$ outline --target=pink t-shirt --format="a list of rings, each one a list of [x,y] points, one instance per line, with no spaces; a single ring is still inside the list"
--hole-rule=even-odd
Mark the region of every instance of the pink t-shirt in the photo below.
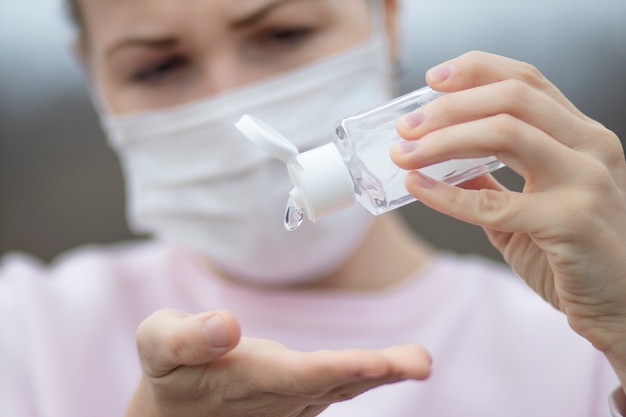
[[[225,282],[207,272],[185,251],[150,242],[109,247],[90,247],[71,252],[47,267],[23,255],[7,255],[0,264],[0,416],[24,417],[121,416],[141,372],[135,350],[135,329],[144,318],[160,308],[174,308],[193,313],[226,308],[238,315],[244,336],[272,339],[298,350],[377,348],[415,342],[427,346],[434,360],[433,376],[427,382],[404,382],[375,389],[353,400],[331,406],[321,415],[326,417],[501,416],[553,416],[584,417],[610,415],[608,403],[610,392],[620,384],[603,356],[568,327],[565,316],[546,304],[507,269],[479,258],[442,254],[405,284],[379,294],[279,291],[262,291]]]

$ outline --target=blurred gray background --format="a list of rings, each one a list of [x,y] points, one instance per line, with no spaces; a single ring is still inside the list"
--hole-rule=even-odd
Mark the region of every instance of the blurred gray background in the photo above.
[[[132,238],[125,225],[123,184],[117,161],[106,144],[85,90],[81,72],[71,56],[69,45],[72,35],[59,0],[30,0],[23,2],[0,0],[0,255],[12,250],[24,251],[47,260],[70,248],[86,243],[104,243]],[[404,92],[422,86],[425,71],[431,66],[469,50],[480,49],[531,62],[559,87],[581,110],[613,130],[624,140],[626,133],[626,0],[436,0],[404,0],[402,16],[404,41],[400,84]],[[437,246],[462,253],[473,252],[499,259],[480,230],[433,212],[417,203],[402,210],[413,227]],[[510,187],[519,189],[523,183],[513,174],[502,170],[497,176]]]

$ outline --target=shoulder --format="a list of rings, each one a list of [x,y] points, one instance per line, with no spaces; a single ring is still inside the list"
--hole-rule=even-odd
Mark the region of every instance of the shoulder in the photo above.
[[[189,258],[188,254],[181,250],[153,241],[135,241],[104,245],[87,245],[76,248],[62,254],[49,263],[43,262],[37,258],[21,252],[11,252],[0,258],[0,281],[43,278],[54,280],[78,278],[81,273],[87,272],[91,275],[98,275],[114,273],[121,273],[125,275],[134,271],[162,267],[174,262]]]
[[[189,254],[181,250],[151,241],[105,245],[91,245],[78,248],[63,254],[48,264],[28,255],[19,253],[11,253],[0,258],[0,304],[11,305],[16,308],[23,303],[30,304],[34,302],[49,303],[75,303],[82,306],[93,301],[104,302],[122,294],[140,293],[142,289],[154,288],[154,282],[171,280],[176,271],[197,267]]]
[[[134,348],[136,329],[140,322],[163,304],[172,302],[175,292],[167,290],[167,280],[173,270],[187,261],[176,249],[152,242],[135,242],[119,244],[86,246],[67,252],[48,264],[24,254],[13,253],[0,258],[0,328],[4,331],[0,341],[0,354],[8,367],[4,375],[0,375],[0,385],[7,380],[13,381],[7,393],[0,392],[0,401],[9,404],[26,404],[30,397],[36,395],[54,399],[60,408],[65,404],[74,404],[71,399],[77,391],[84,390],[87,398],[94,400],[97,396],[88,394],[102,391],[106,381],[116,381],[113,388],[104,388],[126,395],[131,392],[139,371]],[[36,375],[42,381],[58,381],[59,370],[63,370],[63,384],[47,384],[44,395],[39,392],[32,376]],[[84,371],[99,378],[85,378]],[[116,364],[122,364],[122,368],[111,365],[113,358]],[[114,400],[108,406],[118,403]]]
[[[44,344],[56,344],[66,350],[75,345],[74,349],[89,343],[86,339],[101,340],[106,333],[112,340],[123,334],[122,340],[133,341],[135,331],[140,321],[160,308],[175,308],[184,310],[194,294],[195,283],[206,277],[193,256],[186,251],[152,242],[139,242],[100,246],[85,246],[62,255],[48,265],[25,255],[17,254],[6,256],[0,261],[0,326],[11,336],[0,340],[0,352],[6,351],[8,345],[14,344],[14,351],[19,352],[19,341],[28,338]]]

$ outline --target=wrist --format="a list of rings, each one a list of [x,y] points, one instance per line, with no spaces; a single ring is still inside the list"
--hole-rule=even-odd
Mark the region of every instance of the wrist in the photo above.
[[[585,319],[574,320],[571,307],[567,315],[569,324],[574,331],[587,340],[599,351],[603,353],[616,373],[621,382],[622,386],[626,388],[626,316],[620,319],[617,314],[610,315],[603,311],[602,319],[590,319],[588,313]],[[594,316],[599,317],[600,313]]]
[[[604,327],[602,331],[598,330],[593,332],[595,337],[589,337],[585,336],[596,348],[604,354],[620,381],[622,388],[626,394],[626,329],[609,329]],[[622,323],[626,324],[626,320]],[[600,329],[601,327],[596,328]]]

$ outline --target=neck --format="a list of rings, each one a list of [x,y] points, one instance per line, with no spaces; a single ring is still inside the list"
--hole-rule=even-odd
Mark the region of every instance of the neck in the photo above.
[[[301,288],[342,290],[372,292],[387,289],[402,283],[428,264],[434,255],[434,250],[415,236],[395,213],[376,218],[367,237],[359,248],[342,267],[327,277],[307,285]]]
[[[375,218],[366,237],[361,245],[342,267],[322,278],[309,283],[277,288],[296,290],[322,290],[360,292],[375,292],[384,290],[400,284],[409,279],[428,264],[434,256],[434,250],[411,232],[408,226],[394,212],[383,216]],[[236,282],[243,282],[225,273],[215,269],[208,263],[204,265],[225,279]]]

